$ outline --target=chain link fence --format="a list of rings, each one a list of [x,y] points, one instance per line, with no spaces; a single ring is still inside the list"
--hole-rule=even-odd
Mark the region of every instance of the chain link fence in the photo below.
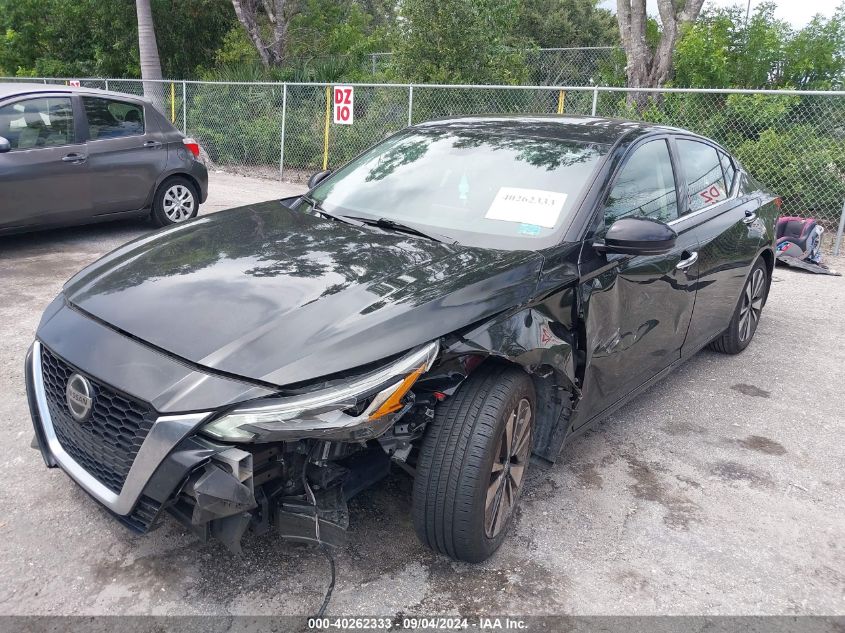
[[[739,158],[748,171],[783,198],[784,213],[816,217],[830,228],[836,228],[845,200],[845,92],[793,91],[698,90],[687,89],[639,90],[612,87],[490,86],[355,84],[353,125],[334,125],[331,119],[331,85],[292,83],[216,83],[185,81],[146,82],[148,97],[173,121],[174,125],[199,141],[210,161],[220,169],[252,175],[301,181],[325,166],[335,168],[387,136],[407,126],[434,118],[478,114],[573,114],[641,120],[688,129],[718,141]],[[144,81],[119,79],[81,79],[79,85],[144,95]],[[61,79],[38,79],[44,83],[67,83]]]

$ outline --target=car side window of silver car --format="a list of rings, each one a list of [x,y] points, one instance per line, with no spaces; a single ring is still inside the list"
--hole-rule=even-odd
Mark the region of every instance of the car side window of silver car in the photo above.
[[[11,151],[44,148],[73,144],[75,137],[72,102],[70,97],[43,97],[14,102],[0,107],[0,137],[6,138],[10,143]]]
[[[98,140],[119,138],[144,134],[145,130],[144,108],[137,104],[112,99],[86,96],[82,98],[84,109],[88,123],[90,140]]]
[[[680,139],[676,141],[688,188],[689,206],[689,212],[695,212],[727,199],[729,190],[725,182],[722,163],[717,151],[713,146],[697,141],[686,139]]]
[[[619,218],[633,216],[646,217],[666,222],[676,219],[678,214],[676,186],[670,153],[666,140],[659,139],[645,143],[635,148],[618,174],[604,206],[604,221],[606,229]]]

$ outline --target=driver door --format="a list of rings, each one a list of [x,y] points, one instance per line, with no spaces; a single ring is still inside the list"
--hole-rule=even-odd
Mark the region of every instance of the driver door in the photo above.
[[[68,93],[39,95],[11,101],[0,106],[0,135],[9,141],[12,150],[0,154],[0,228],[24,227],[77,221],[90,215],[92,207],[86,145],[74,117],[75,98]]]
[[[603,235],[616,219],[631,216],[644,216],[671,224],[679,217],[678,187],[682,185],[682,179],[676,177],[671,146],[666,138],[651,137],[635,145],[612,178],[597,221],[597,230],[583,245],[580,266],[580,290],[583,315],[586,359],[581,396],[572,425],[576,428],[601,415],[616,403],[679,359],[693,311],[698,273],[696,244],[691,232],[680,233],[675,247],[669,253],[653,256],[638,256],[603,253],[592,244],[602,242]]]

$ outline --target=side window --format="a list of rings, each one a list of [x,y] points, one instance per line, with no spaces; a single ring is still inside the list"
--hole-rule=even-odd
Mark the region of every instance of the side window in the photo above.
[[[729,194],[732,189],[736,173],[736,168],[730,156],[720,151],[719,155],[725,178],[726,186],[726,190]]]
[[[675,180],[667,142],[661,139],[645,143],[636,149],[626,162],[614,183],[604,209],[605,228],[609,227],[617,219],[629,216],[643,216],[667,222],[678,217],[678,212]]]
[[[727,191],[719,155],[716,149],[704,143],[679,138],[677,145],[688,188],[689,204],[690,212],[697,211],[727,198]]]
[[[21,101],[0,107],[0,136],[5,137],[10,143],[12,150],[20,150],[59,146],[71,144],[75,141],[72,103],[70,97],[46,97]]]
[[[89,139],[94,140],[109,139],[144,134],[145,127],[143,107],[135,104],[103,98],[91,97],[82,97],[89,128]]]

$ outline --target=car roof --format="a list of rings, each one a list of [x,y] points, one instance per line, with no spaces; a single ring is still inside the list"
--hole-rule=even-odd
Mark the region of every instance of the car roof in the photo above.
[[[526,137],[573,141],[605,145],[613,145],[627,137],[632,140],[648,133],[666,132],[691,134],[684,130],[638,121],[588,116],[566,115],[509,115],[507,116],[472,116],[438,119],[415,125],[413,129],[420,129]]]
[[[119,98],[128,98],[146,101],[144,97],[137,95],[130,94],[84,87],[75,87],[58,84],[51,84],[16,82],[0,82],[0,99],[4,99],[8,97],[48,93],[89,94],[114,97]]]

